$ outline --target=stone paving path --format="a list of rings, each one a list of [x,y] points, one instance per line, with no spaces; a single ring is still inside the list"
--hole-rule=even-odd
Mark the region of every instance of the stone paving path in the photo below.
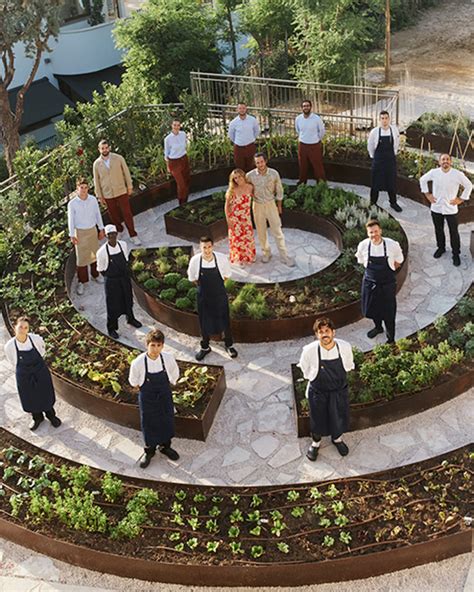
[[[159,457],[144,472],[135,463],[143,451],[140,432],[104,422],[59,400],[57,405],[64,424],[55,431],[45,422],[34,435],[28,429],[28,422],[19,405],[14,377],[0,352],[0,392],[6,401],[1,411],[2,425],[39,446],[63,456],[121,473],[175,481],[217,484],[268,484],[315,480],[365,473],[420,460],[460,446],[472,439],[474,389],[452,401],[414,417],[390,424],[348,434],[346,439],[352,453],[343,460],[331,444],[324,442],[317,463],[311,463],[304,458],[307,439],[297,440],[290,375],[290,364],[298,360],[301,349],[311,338],[268,344],[239,344],[239,358],[228,360],[221,345],[215,345],[208,359],[210,363],[223,364],[226,372],[227,390],[206,443],[176,439],[175,445],[182,457],[176,464]],[[455,303],[472,282],[472,265],[468,257],[468,227],[462,227],[463,252],[461,268],[454,268],[448,255],[437,261],[432,258],[433,234],[427,208],[401,198],[404,211],[398,216],[410,240],[409,275],[399,295],[398,338],[407,335],[431,322]],[[138,230],[146,246],[188,243],[165,235],[162,215],[172,204],[165,204],[153,209],[154,222],[149,212],[137,217]],[[74,297],[75,304],[99,330],[105,331],[103,287],[92,284],[83,297]],[[182,359],[192,360],[198,340],[165,328],[168,349]],[[374,344],[364,336],[371,322],[363,320],[338,330],[338,335],[366,351]],[[140,331],[123,324],[120,331],[124,342],[140,347],[146,331],[156,323],[139,309],[136,314],[145,325]],[[309,259],[300,252],[306,242],[298,240],[298,232],[286,229],[289,249],[299,262]],[[289,269],[282,265],[273,265],[285,280]],[[367,195],[367,188],[346,186],[363,196]],[[8,338],[3,326],[0,331],[0,344]]]

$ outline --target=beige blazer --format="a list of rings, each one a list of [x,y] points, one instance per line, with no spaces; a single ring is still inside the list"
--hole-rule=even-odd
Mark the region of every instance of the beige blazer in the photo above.
[[[110,160],[110,168],[108,168],[101,157],[98,157],[93,164],[93,172],[96,197],[108,199],[117,197],[131,192],[133,186],[130,172],[125,160],[121,155],[111,152],[109,156]]]

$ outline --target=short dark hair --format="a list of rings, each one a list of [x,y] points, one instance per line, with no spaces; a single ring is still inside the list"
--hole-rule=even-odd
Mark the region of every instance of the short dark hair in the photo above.
[[[323,327],[328,327],[333,331],[335,330],[335,326],[333,322],[330,318],[326,317],[322,317],[317,319],[314,323],[313,328],[314,333],[316,333]]]
[[[254,159],[261,157],[264,158],[265,162],[268,162],[268,159],[266,154],[262,152],[258,152],[254,155]]]
[[[238,105],[236,106],[241,105],[247,106],[247,103],[245,101],[241,100],[239,100],[237,104]]]
[[[311,108],[312,106],[312,101],[308,99],[303,99],[301,102],[301,107],[302,107],[304,103],[309,103]]]
[[[103,138],[99,140],[98,145],[99,146],[106,144],[109,145],[109,141],[107,139]]]
[[[375,219],[369,219],[366,224],[365,226],[366,228],[367,229],[374,226],[379,226],[381,229],[381,225],[378,219],[373,218]]]
[[[84,184],[89,185],[89,184],[88,180],[84,177],[78,177],[76,180],[76,186],[78,186]]]
[[[146,344],[153,343],[151,342],[163,344],[165,340],[165,339],[164,335],[162,331],[158,329],[151,329],[146,336]]]
[[[379,117],[383,115],[387,115],[390,116],[389,112],[387,110],[383,110],[379,113]]]
[[[20,316],[16,319],[15,326],[22,322],[26,322],[31,325],[30,318],[26,316]]]
[[[177,122],[181,124],[181,119],[178,117],[176,116],[172,118],[172,123],[175,122]]]
[[[214,244],[214,242],[213,238],[208,235],[205,235],[200,237],[200,243],[209,243]]]

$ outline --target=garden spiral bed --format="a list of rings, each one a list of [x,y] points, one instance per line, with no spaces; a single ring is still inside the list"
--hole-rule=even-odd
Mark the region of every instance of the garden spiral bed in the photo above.
[[[0,535],[22,545],[75,565],[117,575],[155,581],[197,585],[232,586],[295,585],[362,578],[438,560],[471,550],[472,540],[467,517],[472,509],[473,448],[465,447],[423,462],[368,475],[304,485],[236,488],[183,485],[118,476],[62,459],[39,449],[2,429],[0,433],[2,473],[0,485]]]

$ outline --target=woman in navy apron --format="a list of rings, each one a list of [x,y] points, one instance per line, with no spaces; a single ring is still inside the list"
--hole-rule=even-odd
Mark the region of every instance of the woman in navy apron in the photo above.
[[[216,255],[213,251],[213,241],[208,237],[203,237],[200,242],[201,252],[199,266],[197,304],[201,333],[200,351],[196,355],[196,360],[201,361],[211,350],[209,344],[211,336],[224,334],[224,342],[226,350],[233,359],[237,356],[237,352],[233,347],[233,339],[231,330],[228,298],[223,278],[219,269]],[[215,267],[203,267],[203,257],[208,257],[207,261],[214,259]]]
[[[59,427],[62,421],[57,417],[54,409],[55,399],[55,393],[50,372],[42,356],[35,345],[34,339],[38,339],[38,347],[44,345],[40,337],[29,333],[29,320],[25,317],[20,317],[15,324],[15,336],[5,346],[5,351],[8,359],[16,364],[16,381],[22,407],[25,412],[31,413],[34,423],[29,427],[34,432],[44,420],[44,414],[54,427]],[[18,345],[25,344],[23,347]]]
[[[129,324],[139,329],[143,325],[133,316],[133,299],[132,288],[129,273],[127,259],[125,255],[120,241],[117,240],[117,234],[115,226],[107,225],[105,230],[107,235],[108,241],[104,246],[108,257],[108,266],[102,273],[105,279],[105,289],[107,316],[107,329],[110,336],[116,339],[119,337],[118,332],[118,320],[121,315],[125,314]],[[113,247],[119,246],[119,252],[111,254],[110,247],[115,248]]]
[[[378,126],[378,133],[377,146],[374,153],[371,171],[371,185],[370,198],[372,204],[376,204],[380,191],[385,191],[388,193],[391,207],[397,212],[401,212],[402,208],[397,204],[396,191],[397,166],[396,161],[396,156],[394,150],[394,140],[392,128],[389,124],[389,114],[383,110],[380,115],[380,119],[386,124],[386,127]],[[382,135],[382,129],[389,129],[390,135]]]
[[[175,434],[174,417],[174,408],[170,380],[165,363],[165,356],[173,374],[173,382],[176,382],[179,375],[179,370],[173,357],[169,354],[163,355],[164,335],[160,330],[153,330],[148,333],[146,340],[147,352],[141,355],[132,362],[129,380],[132,386],[140,386],[138,400],[139,404],[141,427],[145,445],[145,458],[140,464],[141,468],[146,468],[155,454],[157,447],[162,454],[174,461],[179,459],[179,455],[171,446],[171,441]],[[160,367],[152,371],[151,365]]]

